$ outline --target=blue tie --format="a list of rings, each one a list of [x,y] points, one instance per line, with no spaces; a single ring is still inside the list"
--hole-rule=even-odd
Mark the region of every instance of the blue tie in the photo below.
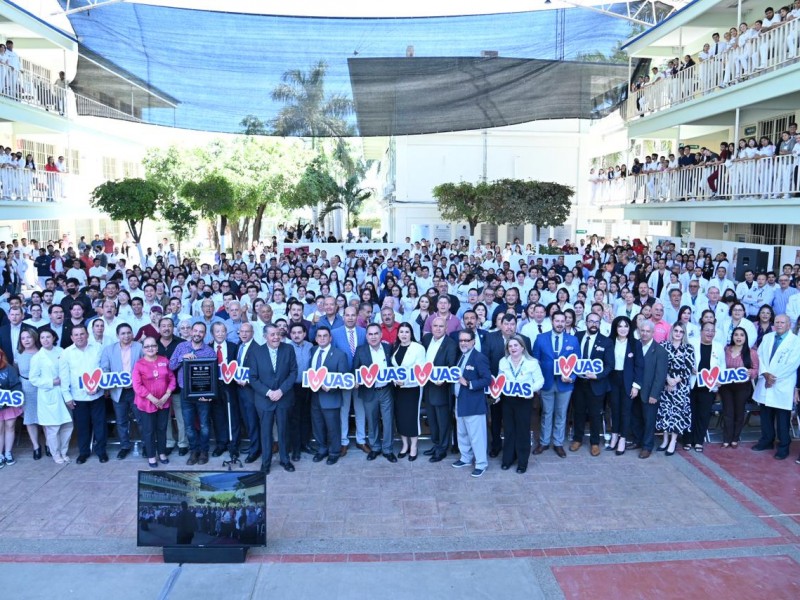
[[[244,355],[245,345],[240,345],[238,352],[237,358],[237,362],[241,365],[242,361]]]
[[[770,357],[770,362],[774,356],[775,353],[782,341],[783,337],[783,336],[776,335],[771,352]]]
[[[316,363],[316,367],[315,367],[317,370],[321,368],[322,364],[323,350],[320,349],[317,354]]]

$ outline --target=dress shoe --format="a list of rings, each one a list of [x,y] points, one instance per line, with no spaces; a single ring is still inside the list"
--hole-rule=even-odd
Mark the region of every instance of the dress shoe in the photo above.
[[[158,466],[158,461],[154,462],[147,461],[150,468],[157,468]]]
[[[209,459],[208,454],[207,452],[201,452],[198,459],[197,464],[202,465],[203,465],[207,464]]]
[[[291,462],[288,462],[284,463],[280,463],[284,470],[288,472],[295,472],[295,468],[293,464]]]
[[[658,446],[656,449],[656,451],[661,452],[665,452],[667,449],[668,445],[664,445],[666,446]]]
[[[214,457],[218,457],[222,455],[225,451],[225,447],[218,446],[213,450],[212,455]]]
[[[398,460],[394,453],[390,453],[384,455],[387,460],[391,463],[396,463],[399,461]]]
[[[417,460],[418,456],[419,455],[413,455],[409,454],[408,456],[408,460],[409,462],[413,462]]]
[[[788,451],[787,453],[783,453],[779,452],[774,455],[774,459],[779,460],[785,460],[788,456]]]
[[[665,452],[665,456],[672,456],[675,454],[675,450],[673,449],[672,451],[666,450]]]
[[[642,449],[639,454],[639,458],[642,459],[646,459],[650,457],[651,456],[651,452],[650,450]]]
[[[422,455],[431,456],[435,453],[435,449],[433,448],[432,448],[425,450]]]
[[[409,453],[408,451],[404,451],[406,452],[401,452],[397,455],[399,459],[402,459],[406,457]]]
[[[326,464],[329,465],[333,465],[337,463],[339,459],[339,457],[337,457],[329,456],[326,461]]]
[[[199,453],[192,452],[187,460],[186,464],[190,466],[196,465],[198,463],[199,457]]]
[[[261,454],[260,452],[258,453],[253,455],[249,455],[245,458],[244,462],[248,464],[250,464],[256,461],[260,458]]]
[[[348,446],[344,445],[342,445],[340,451],[340,457],[342,457],[346,456],[348,450]]]
[[[307,454],[314,455],[317,453],[315,449],[310,446],[309,444],[304,444],[306,445],[301,446],[300,451],[303,453]]]
[[[36,460],[40,460],[42,457],[42,451],[41,447],[34,450],[33,451],[33,459]]]
[[[372,461],[376,459],[377,457],[381,455],[381,452],[377,451],[370,451],[367,456],[367,461]]]
[[[562,446],[554,446],[553,448],[555,453],[561,458],[566,458],[566,454]]]
[[[187,447],[179,447],[178,450],[178,455],[180,456],[184,456],[189,453],[189,448]]]
[[[520,474],[524,474],[526,472],[527,468],[528,467],[519,467],[516,469],[516,473]]]
[[[446,455],[442,454],[435,454],[429,458],[429,462],[434,463],[440,462],[444,459]]]
[[[579,450],[582,446],[582,442],[576,441],[572,441],[569,447],[570,452],[575,452]]]
[[[78,464],[83,464],[87,462],[88,456],[84,455],[79,455],[76,460],[77,465]]]
[[[590,450],[590,452],[591,456],[595,457],[600,456],[601,452],[599,444],[592,444]]]
[[[165,465],[170,463],[169,457],[168,459],[165,454],[165,458],[161,459],[163,458],[159,457],[159,461],[160,463]]]
[[[326,458],[328,454],[315,454],[312,460],[316,463],[320,462]]]
[[[502,464],[501,467],[501,469],[505,471],[510,469],[511,465],[506,464]]]
[[[489,456],[490,458],[494,458],[500,455],[501,451],[502,450],[494,450],[494,449],[489,452]]]
[[[51,452],[47,446],[45,446],[45,455],[52,458],[52,456]]]
[[[123,460],[130,454],[131,450],[123,448],[118,453],[116,457],[117,460]]]
[[[751,450],[756,451],[761,451],[770,450],[772,449],[772,445],[763,445],[759,443],[757,443],[751,447]]]
[[[175,448],[176,447],[167,447],[166,450],[165,455],[167,456],[171,455]]]
[[[107,454],[105,453],[98,455],[99,461],[101,463],[107,463],[109,460],[109,458]]]
[[[301,455],[298,451],[298,453],[293,453],[291,456],[291,460],[297,462],[301,460]]]
[[[537,455],[539,455],[549,448],[549,444],[545,446],[544,446],[540,444],[536,446],[537,447],[533,450],[532,454]]]
[[[372,451],[370,447],[367,443],[362,443],[364,444],[356,444],[356,447],[366,454],[368,454]]]

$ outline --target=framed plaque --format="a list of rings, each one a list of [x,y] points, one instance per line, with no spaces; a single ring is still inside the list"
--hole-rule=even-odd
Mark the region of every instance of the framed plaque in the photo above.
[[[189,399],[195,399],[204,398],[211,399],[216,397],[217,391],[217,384],[219,376],[219,369],[216,359],[195,359],[193,360],[184,360],[182,364],[184,387],[184,398]]]

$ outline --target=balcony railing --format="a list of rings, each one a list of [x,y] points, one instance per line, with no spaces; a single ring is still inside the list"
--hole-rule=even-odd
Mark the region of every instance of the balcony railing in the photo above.
[[[591,181],[592,204],[609,206],[633,202],[659,202],[708,200],[712,199],[783,198],[800,197],[800,160],[791,154],[780,156],[730,161],[720,165],[705,165],[633,175],[620,179]]]
[[[768,71],[795,63],[798,53],[798,43],[800,28],[799,19],[794,19],[709,59],[682,71],[671,77],[663,78],[629,94],[627,109],[622,116],[628,120],[647,115],[698,98],[719,88],[725,88]]]
[[[82,95],[75,94],[77,113],[80,116],[86,116],[110,118],[129,121],[139,123],[144,122],[137,117],[120,110],[110,107],[102,103]]]
[[[52,202],[61,202],[67,198],[71,181],[69,175],[63,173],[10,167],[3,164],[0,168],[0,197],[5,201]]]
[[[12,69],[8,64],[0,64],[0,95],[25,104],[63,115],[66,107],[66,87],[57,86],[48,80],[30,71]]]

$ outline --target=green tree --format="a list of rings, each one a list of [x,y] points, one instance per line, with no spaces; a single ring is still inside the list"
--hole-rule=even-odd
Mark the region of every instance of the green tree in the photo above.
[[[330,175],[327,162],[323,155],[317,155],[305,169],[302,175],[297,182],[283,197],[283,204],[287,209],[292,210],[328,204],[337,200],[339,195],[339,187],[335,179]]]
[[[307,73],[298,69],[286,70],[282,76],[282,83],[273,89],[271,96],[272,100],[286,104],[271,123],[275,135],[309,137],[312,141],[312,148],[316,148],[316,140],[321,137],[344,137],[353,133],[345,119],[355,110],[352,100],[341,94],[334,94],[326,96],[324,87],[328,66],[325,61],[320,61],[309,69]]]
[[[488,183],[482,182],[475,184],[466,182],[458,183],[444,183],[433,188],[432,193],[437,200],[440,213],[444,220],[454,222],[467,222],[470,230],[470,245],[474,245],[475,229],[478,224],[483,222],[496,223],[502,222],[502,213],[492,203],[492,188]]]
[[[338,186],[338,193],[336,197],[329,198],[322,207],[319,213],[319,220],[321,221],[330,214],[337,210],[344,210],[346,217],[346,227],[348,230],[358,226],[358,218],[363,208],[364,202],[372,196],[372,192],[366,189],[359,187],[360,179],[357,175],[352,175],[342,186]]]
[[[267,125],[255,115],[247,115],[240,121],[240,125],[243,129],[242,132],[244,135],[253,136],[259,135],[261,136],[268,135]]]
[[[492,183],[494,201],[503,215],[502,223],[523,224],[533,224],[536,228],[536,239],[539,240],[541,228],[561,226],[568,219],[571,208],[571,199],[574,194],[574,188],[556,183],[514,179],[503,179]]]
[[[234,186],[225,176],[217,173],[212,173],[197,182],[193,181],[186,182],[181,189],[181,195],[189,200],[194,208],[200,212],[203,217],[215,221],[219,216],[219,233],[220,241],[219,252],[226,252],[225,239],[225,232],[229,219],[238,218],[237,195]]]
[[[190,204],[180,199],[166,199],[161,204],[159,211],[161,218],[167,225],[177,243],[178,256],[181,257],[181,243],[190,236],[197,223],[198,218],[194,210]]]
[[[144,264],[144,256],[141,244],[142,232],[145,220],[154,216],[164,197],[164,188],[157,183],[139,178],[128,178],[122,180],[105,182],[93,190],[90,200],[91,206],[109,215],[112,220],[125,222],[128,229],[139,252],[140,264]]]

